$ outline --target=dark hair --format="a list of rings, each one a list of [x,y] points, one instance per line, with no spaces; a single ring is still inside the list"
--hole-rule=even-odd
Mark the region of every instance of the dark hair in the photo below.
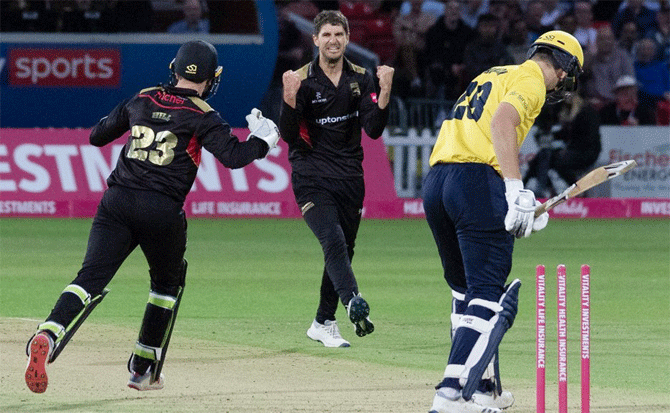
[[[342,26],[346,33],[349,34],[349,27],[347,18],[339,11],[335,10],[324,10],[319,13],[314,19],[314,35],[318,36],[321,29],[325,24],[330,24],[334,26]]]

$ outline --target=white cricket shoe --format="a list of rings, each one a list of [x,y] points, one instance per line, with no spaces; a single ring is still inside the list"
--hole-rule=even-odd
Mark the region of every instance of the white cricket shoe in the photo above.
[[[511,392],[505,390],[504,389],[500,395],[498,395],[494,392],[483,392],[477,391],[473,394],[472,399],[478,404],[485,406],[496,407],[503,410],[508,408],[512,406],[515,400]]]
[[[151,384],[151,368],[145,374],[141,375],[139,373],[131,372],[129,380],[127,384],[129,388],[135,389],[139,391],[158,390],[163,389],[165,380],[164,376],[161,372],[159,379]]]
[[[322,325],[315,320],[307,331],[307,336],[313,340],[321,342],[326,347],[350,347],[350,343],[342,338],[336,321],[326,320]]]
[[[447,387],[442,387],[436,392],[431,409],[429,413],[499,413],[503,412],[499,408],[486,406],[476,403],[474,399],[466,401],[461,397],[461,391]]]

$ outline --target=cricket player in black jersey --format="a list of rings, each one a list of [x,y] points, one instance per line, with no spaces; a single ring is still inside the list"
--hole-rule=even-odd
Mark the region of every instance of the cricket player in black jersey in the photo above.
[[[185,283],[187,264],[184,258],[187,236],[183,203],[195,179],[203,146],[228,168],[240,168],[266,155],[279,139],[277,126],[255,109],[246,117],[251,133],[244,143],[231,133],[231,128],[205,100],[216,92],[222,71],[215,48],[209,43],[196,40],[182,44],[170,65],[171,79],[169,84],[145,89],[117,106],[92,129],[89,142],[95,146],[103,146],[131,131],[117,164],[107,181],[108,188],[104,193],[94,218],[82,267],[77,276],[63,291],[46,321],[38,325],[36,333],[27,344],[28,363],[24,379],[32,392],[43,393],[49,385],[45,366],[54,361],[83,321],[108,292],[105,288],[129,254],[139,245],[149,264],[151,288],[139,336],[128,363],[130,374],[128,386],[138,390],[156,390],[164,387],[164,378],[161,371]]]
[[[320,299],[315,319],[307,332],[308,337],[328,347],[349,347],[350,343],[341,337],[335,316],[339,299],[346,308],[357,335],[361,337],[373,332],[374,327],[368,316],[370,311],[368,303],[361,297],[351,265],[356,237],[360,223],[365,189],[362,164],[361,127],[373,139],[379,138],[386,125],[394,69],[385,65],[377,68],[380,89],[378,95],[372,73],[352,63],[343,56],[349,40],[348,20],[339,11],[327,10],[315,16],[313,40],[319,52],[315,60],[296,71],[288,71],[283,74],[283,100],[279,124],[282,137],[289,145],[289,160],[292,167],[292,184],[295,197],[306,222],[321,244],[325,262],[320,291]]]

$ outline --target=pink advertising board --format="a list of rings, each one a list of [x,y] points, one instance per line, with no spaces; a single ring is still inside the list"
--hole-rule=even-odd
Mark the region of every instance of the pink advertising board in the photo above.
[[[9,129],[0,129],[0,216],[69,217],[89,217],[94,215],[97,205],[106,186],[106,179],[113,169],[125,141],[125,137],[99,149],[88,143],[90,129]],[[199,171],[191,192],[187,198],[184,208],[188,216],[231,217],[301,217],[293,196],[286,144],[280,141],[279,146],[271,151],[265,159],[256,161],[244,168],[231,170],[220,165],[211,154],[203,150]],[[395,195],[391,171],[382,140],[373,140],[364,136],[366,193],[365,216],[373,218],[402,218],[402,204]],[[249,133],[247,129],[234,129],[235,136],[243,140]]]
[[[94,147],[88,144],[89,129],[14,129],[2,128],[0,132],[0,217],[92,217],[106,185],[105,180],[114,167],[126,139],[122,138],[102,148]],[[292,193],[286,143],[281,142],[265,159],[256,161],[244,168],[230,170],[220,165],[211,154],[203,151],[201,163],[194,187],[187,198],[184,208],[189,217],[261,217],[298,218],[300,214]],[[363,214],[365,218],[421,218],[425,217],[421,199],[401,199],[396,196],[390,167],[383,141],[366,138],[362,139],[365,152],[364,166],[366,185],[366,197]],[[553,218],[625,218],[670,217],[670,199],[607,198],[576,198],[550,211]],[[248,129],[235,129],[234,133],[242,140],[248,135]]]

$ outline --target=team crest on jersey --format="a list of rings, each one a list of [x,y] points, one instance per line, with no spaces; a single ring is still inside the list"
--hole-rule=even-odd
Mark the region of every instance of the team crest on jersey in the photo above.
[[[316,92],[315,100],[314,98],[311,103],[323,103],[327,101],[327,99],[322,97],[321,92]]]
[[[358,97],[361,95],[360,87],[357,81],[352,83],[350,83],[350,86],[352,93],[353,96]]]
[[[378,103],[378,99],[377,94],[373,92],[374,93],[370,93],[370,96],[372,100],[374,103]]]
[[[170,121],[171,115],[163,112],[152,112],[152,119],[158,120],[166,122]]]

